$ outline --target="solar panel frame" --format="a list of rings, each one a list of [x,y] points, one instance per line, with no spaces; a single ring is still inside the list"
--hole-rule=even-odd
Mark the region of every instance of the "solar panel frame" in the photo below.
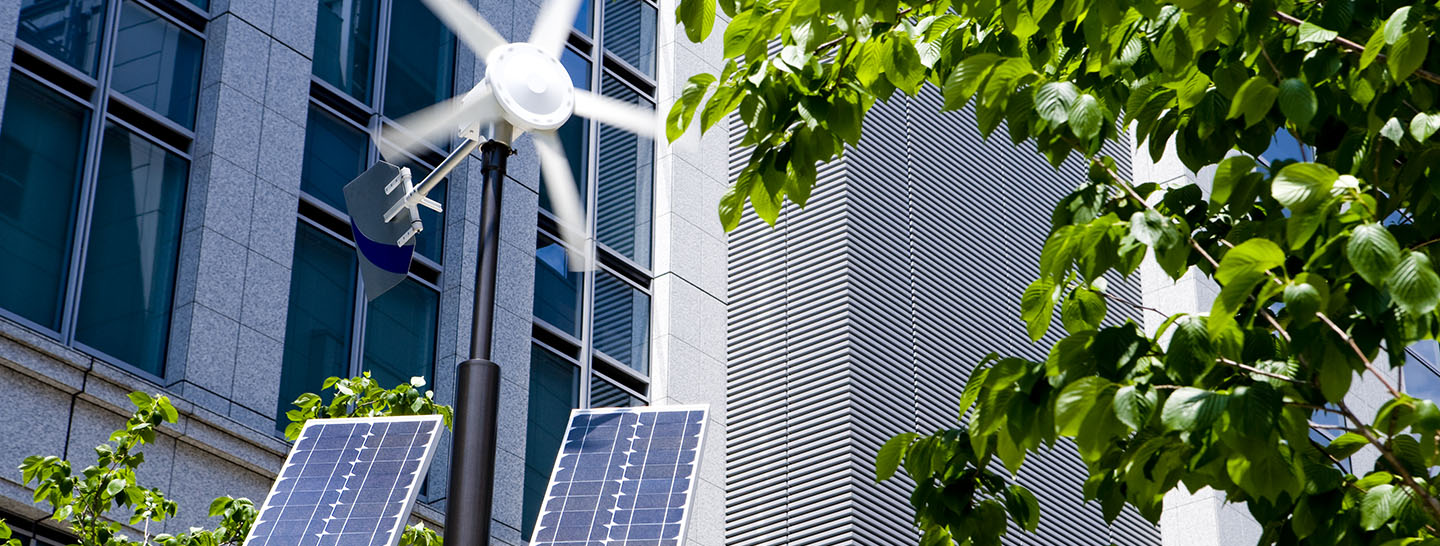
[[[690,512],[693,506],[699,479],[699,471],[704,460],[705,438],[708,431],[709,404],[704,404],[677,405],[600,408],[584,408],[572,410],[560,448],[555,459],[536,522],[529,541],[532,546],[575,543],[576,541],[538,540],[542,529],[540,522],[547,513],[544,508],[553,498],[552,492],[562,468],[562,460],[565,454],[566,446],[569,445],[576,430],[576,418],[583,415],[634,414],[700,411],[701,415],[690,480],[685,492],[686,498],[675,541],[677,545],[683,546],[687,535]],[[578,543],[605,544],[614,540],[595,541],[587,539]]]
[[[397,544],[416,502],[427,471],[436,453],[444,428],[443,417],[439,415],[338,418],[319,418],[306,421],[297,439],[293,444],[279,473],[257,514],[257,518],[242,545],[249,546],[266,542],[274,535],[264,535],[264,541],[256,542],[258,536],[254,534],[259,527],[266,512],[275,507],[275,503],[285,471],[294,464],[296,455],[302,452],[300,446],[312,428],[355,424],[402,423],[406,422],[431,423],[434,427],[433,435],[425,444],[414,482],[406,487],[406,498],[402,509],[395,517],[395,521],[388,533],[390,546]],[[388,449],[377,445],[373,450]],[[389,516],[377,515],[382,521]],[[314,522],[313,515],[306,522]],[[415,445],[411,444],[407,449],[413,449]],[[378,523],[376,533],[380,531]],[[282,511],[285,504],[280,504]]]

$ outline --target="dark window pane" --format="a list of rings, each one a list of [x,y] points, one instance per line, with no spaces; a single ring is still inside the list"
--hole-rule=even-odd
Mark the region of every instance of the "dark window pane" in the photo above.
[[[116,45],[112,88],[129,98],[188,128],[193,128],[195,117],[195,106],[203,49],[202,40],[151,12],[127,1],[123,6]]]
[[[370,103],[372,74],[374,67],[374,49],[378,0],[320,0],[317,17],[313,70],[314,74],[342,91],[365,103]]]
[[[593,342],[595,349],[642,373],[648,373],[649,296],[606,271],[600,270],[595,272]]]
[[[106,11],[104,0],[22,0],[17,37],[52,56],[90,75],[95,75],[98,53],[98,45]]]
[[[598,130],[596,229],[598,241],[647,268],[651,263],[651,227],[654,166],[654,144],[652,140],[602,123]],[[649,107],[654,107],[618,80],[606,74],[602,80],[603,95]]]
[[[451,97],[455,46],[451,33],[420,0],[395,0],[391,12],[391,39],[389,43],[383,114],[395,119]]]
[[[569,253],[557,242],[542,236],[537,239],[533,312],[534,316],[576,337],[580,337],[583,281],[583,273],[571,270]]]
[[[348,375],[350,356],[356,286],[357,265],[354,250],[327,234],[302,222],[297,229],[294,265],[292,273],[277,416],[277,430],[283,430],[288,423],[284,413],[293,408],[292,402],[302,393],[319,392],[323,382],[327,377]]]
[[[390,388],[409,382],[412,377],[423,377],[428,385],[432,385],[438,316],[438,293],[411,279],[407,279],[375,300],[369,303],[365,321],[363,366],[383,387]]]
[[[189,2],[202,10],[208,10],[208,6],[209,4],[208,0],[188,0]]]
[[[604,45],[605,49],[618,56],[645,74],[653,77],[655,69],[657,11],[655,7],[641,0],[610,0],[605,4],[604,19]]]
[[[522,510],[522,536],[530,537],[553,468],[556,456],[561,446],[571,410],[578,407],[578,367],[543,348],[532,345],[530,371],[528,412],[526,432],[524,492]]]
[[[580,116],[572,116],[557,132],[571,166],[572,172],[580,197],[582,212],[587,205],[586,193],[587,187],[589,144],[588,146],[588,123]],[[576,87],[589,90],[590,63],[568,49],[562,53],[562,62]],[[542,182],[538,201],[543,209],[553,212],[545,186]]]
[[[310,109],[306,133],[304,161],[301,176],[301,190],[341,211],[345,210],[343,187],[367,168],[368,140],[366,134],[343,121],[312,105]]]
[[[105,132],[87,249],[75,339],[158,376],[162,374],[170,316],[188,167],[184,159],[112,123]]]
[[[590,407],[630,407],[645,406],[644,401],[597,374],[593,374],[591,380]]]
[[[67,278],[76,200],[81,172],[87,113],[85,109],[55,94],[33,80],[17,73],[11,78],[0,137],[0,248],[0,302],[0,307],[55,330],[60,327],[63,292]]]

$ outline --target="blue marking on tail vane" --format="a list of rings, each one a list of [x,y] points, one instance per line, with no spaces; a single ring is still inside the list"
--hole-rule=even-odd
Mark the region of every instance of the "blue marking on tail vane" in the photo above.
[[[366,259],[379,268],[388,272],[404,275],[408,273],[415,247],[412,243],[401,246],[373,240],[366,236],[352,220],[350,224],[359,251]]]

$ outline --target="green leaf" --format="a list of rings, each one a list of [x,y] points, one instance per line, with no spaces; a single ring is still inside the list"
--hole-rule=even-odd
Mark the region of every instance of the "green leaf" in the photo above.
[[[1390,140],[1396,144],[1402,144],[1404,137],[1404,129],[1397,118],[1391,117],[1386,122],[1379,131],[1380,135]]]
[[[691,42],[698,43],[703,42],[712,31],[716,13],[716,0],[680,0],[676,10],[676,17],[683,24],[687,37]]]
[[[1385,44],[1393,44],[1397,42],[1405,32],[1411,7],[1407,5],[1395,10],[1387,19],[1383,27]]]
[[[1306,210],[1325,200],[1339,175],[1335,170],[1328,166],[1315,163],[1293,163],[1280,170],[1272,183],[1271,192],[1273,197],[1284,206],[1293,210]]]
[[[1043,119],[1054,125],[1064,124],[1068,118],[1070,108],[1079,95],[1079,88],[1069,81],[1048,83],[1040,87],[1036,92],[1034,98],[1036,112]]]
[[[1215,363],[1215,351],[1204,319],[1193,315],[1186,315],[1175,321],[1175,328],[1166,351],[1165,364],[1168,372],[1182,383],[1191,383],[1205,374]]]
[[[1222,414],[1228,401],[1228,396],[1221,393],[1190,387],[1182,387],[1174,391],[1167,400],[1161,414],[1161,420],[1168,430],[1193,431],[1208,427]]]
[[[1416,141],[1424,143],[1438,130],[1440,130],[1440,113],[1419,113],[1414,116],[1409,124],[1410,134]]]
[[[1242,276],[1250,276],[1263,273],[1284,263],[1285,255],[1278,245],[1266,239],[1257,239],[1247,240],[1227,252],[1222,258],[1214,276],[1222,285],[1226,285]]]
[[[1255,76],[1246,81],[1239,89],[1232,100],[1227,119],[1234,119],[1244,114],[1246,128],[1265,118],[1276,99],[1279,89],[1260,76]]]
[[[702,73],[691,77],[682,92],[680,100],[676,101],[667,115],[666,136],[672,142],[676,140],[683,134],[690,124],[702,100],[715,80],[714,76],[707,73]],[[342,393],[344,388],[342,384]]]
[[[1130,219],[1131,235],[1138,241],[1148,246],[1154,247],[1162,240],[1166,238],[1166,232],[1169,227],[1169,220],[1154,209],[1148,209],[1134,213]]]
[[[1371,531],[1377,530],[1396,515],[1399,504],[1396,497],[1390,495],[1395,487],[1389,484],[1381,484],[1367,490],[1361,502],[1361,524],[1364,529]]]
[[[1255,162],[1253,158],[1243,155],[1225,158],[1218,164],[1214,175],[1211,196],[1211,203],[1218,205],[1226,203],[1242,180],[1250,174],[1255,168]]]
[[[1027,326],[1027,332],[1033,341],[1038,341],[1048,330],[1059,290],[1053,281],[1046,279],[1039,279],[1026,288],[1022,296],[1022,318]]]
[[[1142,393],[1135,385],[1127,385],[1117,390],[1114,401],[1115,412],[1118,419],[1133,429],[1139,430],[1149,418],[1156,402],[1157,396],[1155,390],[1150,389]]]
[[[1326,448],[1326,452],[1338,459],[1344,459],[1349,457],[1370,443],[1361,435],[1351,432],[1347,432],[1333,439]]]
[[[1434,310],[1440,301],[1440,275],[1437,275],[1427,255],[1417,251],[1409,251],[1396,266],[1386,281],[1393,299],[1400,308],[1414,316],[1425,315]]]
[[[926,71],[924,66],[914,45],[904,31],[897,31],[888,35],[888,49],[881,58],[884,74],[893,85],[907,94],[913,95],[924,80]]]
[[[1054,411],[1056,431],[1060,435],[1073,437],[1078,434],[1086,418],[1095,404],[1103,398],[1102,394],[1112,386],[1111,382],[1099,376],[1087,376],[1065,386],[1056,398]]]
[[[1384,25],[1374,31],[1364,46],[1364,51],[1361,56],[1358,68],[1362,70],[1369,66],[1379,55],[1385,44],[1385,32]]]
[[[944,105],[944,110],[956,110],[964,107],[977,90],[991,69],[1004,58],[993,53],[980,53],[966,58],[957,65],[947,78],[943,87]]]
[[[1307,283],[1297,283],[1293,282],[1284,289],[1283,300],[1287,310],[1294,321],[1298,324],[1305,324],[1315,320],[1317,312],[1323,309],[1324,303],[1324,298],[1317,286]]]
[[[1040,515],[1040,507],[1037,499],[1029,490],[1019,485],[1013,484],[1006,487],[1004,491],[1004,501],[1006,509],[1012,520],[1024,530],[1033,532],[1037,529]]]
[[[1084,94],[1076,98],[1068,112],[1068,120],[1073,133],[1083,141],[1087,141],[1095,137],[1100,130],[1105,117],[1095,96]]]
[[[1418,28],[1404,34],[1391,46],[1387,59],[1387,65],[1395,81],[1401,81],[1411,75],[1424,63],[1428,50],[1430,37],[1426,29]]]
[[[123,490],[126,484],[126,480],[119,478],[115,478],[108,482],[105,488],[105,495],[109,497],[113,497]]]
[[[769,37],[756,36],[759,32],[757,27],[762,26],[764,22],[764,12],[760,10],[744,10],[736,15],[726,27],[723,40],[723,53],[726,58],[735,58],[743,55],[755,39],[764,39]]]
[[[906,454],[911,444],[919,435],[913,432],[908,432],[893,437],[880,448],[876,456],[876,482],[887,480],[894,476],[902,460]]]
[[[1298,30],[1298,43],[1326,43],[1336,38],[1339,33],[1324,28],[1306,21],[1301,24]]]
[[[1305,128],[1316,114],[1318,107],[1316,96],[1308,84],[1297,78],[1290,78],[1281,82],[1277,99],[1281,110],[1287,118],[1301,128]]]
[[[1371,223],[1355,227],[1346,246],[1346,252],[1349,263],[1366,282],[1380,288],[1400,260],[1400,249],[1396,240],[1384,227],[1377,223]]]
[[[1349,390],[1354,374],[1348,363],[1343,358],[1323,358],[1319,366],[1319,381],[1322,394],[1327,401],[1334,403],[1342,402]]]
[[[151,396],[146,393],[139,391],[134,391],[129,394],[128,397],[135,406],[142,409],[152,406],[154,402]]]
[[[1106,306],[1102,297],[1094,291],[1082,288],[1076,288],[1062,305],[1061,312],[1062,324],[1067,331],[1071,333],[1097,329],[1106,314]]]

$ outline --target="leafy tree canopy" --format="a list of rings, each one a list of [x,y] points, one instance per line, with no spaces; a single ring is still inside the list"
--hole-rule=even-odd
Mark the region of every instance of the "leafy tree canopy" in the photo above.
[[[1003,513],[1028,530],[1035,504],[989,477],[990,460],[1018,472],[1028,454],[1072,437],[1090,473],[1082,489],[1112,520],[1126,504],[1157,522],[1165,493],[1178,486],[1214,488],[1246,506],[1263,528],[1263,544],[1432,544],[1440,522],[1436,469],[1440,407],[1401,392],[1384,364],[1402,366],[1406,346],[1437,336],[1440,281],[1433,264],[1440,233],[1440,114],[1436,100],[1440,54],[1434,42],[1440,8],[1427,2],[1341,0],[681,0],[676,13],[691,41],[714,32],[717,9],[730,19],[722,31],[726,63],[721,73],[692,76],[667,116],[672,141],[698,118],[702,131],[735,112],[746,126],[742,142],[752,155],[718,208],[725,229],[736,228],[746,204],[772,224],[785,200],[804,206],[814,184],[816,166],[859,142],[863,119],[872,104],[931,85],[942,90],[946,110],[974,104],[981,133],[991,137],[1003,124],[1013,144],[1032,146],[1055,166],[1072,157],[1088,163],[1088,177],[1054,209],[1036,280],[1021,297],[1028,334],[1037,341],[1058,317],[1066,332],[1044,362],[995,357],[970,378],[960,404],[965,426],[927,436],[902,434],[884,446],[876,459],[879,479],[902,469],[917,481],[912,499],[925,544],[996,544],[1005,527],[988,522]],[[1171,316],[1155,334],[1130,321],[1102,321],[1111,305],[1142,307],[1107,292],[1100,277],[1108,271],[1131,275],[1148,254],[1174,279],[1193,269],[1222,286],[1209,314]],[[1127,180],[1101,150],[1105,140],[1134,145],[1158,159],[1172,141],[1180,160],[1192,171],[1214,166],[1212,191],[1181,181]],[[1356,374],[1372,375],[1390,394],[1375,419],[1362,419],[1345,402]],[[1259,159],[1279,132],[1305,145],[1300,161]],[[1352,468],[1346,460],[1363,448],[1379,454],[1374,468]]]

